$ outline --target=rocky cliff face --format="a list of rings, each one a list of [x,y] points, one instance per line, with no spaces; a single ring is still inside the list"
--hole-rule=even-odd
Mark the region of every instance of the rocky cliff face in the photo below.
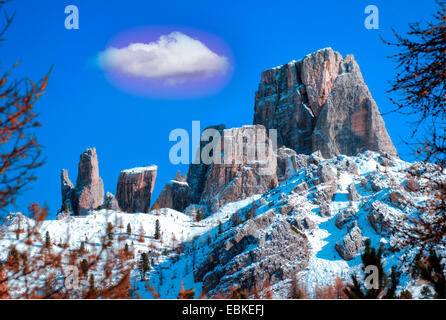
[[[286,146],[302,154],[309,154],[319,149],[323,156],[327,158],[339,154],[352,155],[367,150],[376,151],[380,153],[396,156],[397,152],[386,130],[385,125],[376,104],[363,80],[360,70],[353,56],[349,55],[344,58],[330,48],[326,48],[309,55],[298,61],[293,61],[285,65],[268,70],[263,72],[258,90],[255,96],[255,105],[254,124],[263,124],[267,129],[275,127],[278,131],[278,146]]]
[[[76,185],[76,191],[74,194],[74,201],[72,199],[73,209],[80,214],[81,214],[87,210],[99,208],[103,203],[104,197],[104,191],[103,182],[99,175],[98,160],[95,148],[90,148],[81,154],[78,168],[78,175]]]
[[[189,165],[189,170],[187,176],[187,182],[191,188],[193,195],[193,203],[199,203],[204,187],[206,180],[207,174],[208,168],[209,170],[209,165],[204,163],[200,161],[199,163],[193,163]],[[218,131],[222,136],[223,131],[226,127],[223,123],[218,125],[210,126],[205,128],[204,131],[207,129],[214,129]],[[201,150],[206,144],[206,142],[200,141],[200,150],[198,150],[196,156],[196,160],[201,151]]]
[[[277,215],[271,210],[250,220],[250,217],[255,216],[257,203],[238,212],[233,216],[231,222],[233,230],[227,232],[212,244],[213,251],[209,259],[199,266],[195,273],[195,281],[202,281],[207,294],[213,295],[235,283],[241,288],[248,291],[254,288],[261,291],[267,282],[274,283],[289,278],[297,272],[304,270],[308,264],[310,255],[310,246],[306,236],[286,222],[283,216]],[[249,221],[238,227],[236,226],[244,220]],[[290,261],[297,262],[293,264],[287,263]]]
[[[174,179],[168,182],[164,187],[159,196],[152,209],[166,208],[170,208],[178,211],[183,212],[188,205],[191,204],[194,198],[192,190],[186,180],[186,176],[181,176],[180,172],[178,171]]]
[[[69,210],[71,210],[77,215],[86,213],[86,211],[100,208],[103,203],[104,197],[104,193],[103,182],[99,175],[98,160],[96,150],[95,148],[90,148],[81,154],[78,169],[78,176],[75,188],[69,179],[67,170],[62,170],[61,176],[62,192],[62,202],[68,205]]]
[[[149,166],[147,167],[140,167],[121,171],[118,181],[116,197],[120,208],[125,212],[134,213],[140,212],[144,213],[148,212],[150,208],[151,198],[157,174],[157,166]]]
[[[68,209],[68,210],[72,211],[71,199],[73,191],[74,191],[74,186],[69,178],[68,174],[68,170],[64,169],[63,169],[61,173],[61,184],[62,200],[62,204],[63,204],[67,205]]]
[[[195,178],[199,176],[197,173],[201,174],[199,181],[202,189],[198,196],[195,200],[199,199],[200,204],[207,205],[210,211],[214,212],[225,203],[241,200],[255,194],[262,194],[277,185],[276,167],[277,165],[276,156],[273,151],[273,144],[269,138],[264,127],[260,125],[254,126],[244,126],[240,128],[223,129],[221,141],[222,148],[221,163],[213,163],[209,165],[200,165],[194,169],[190,169],[188,177],[188,181],[195,182],[190,178]],[[264,153],[254,147],[259,146],[264,145]],[[232,162],[224,161],[225,156],[231,159]]]
[[[117,201],[117,200],[113,194],[109,192],[107,192],[105,196],[104,205],[103,203],[103,208],[108,210],[121,211],[121,210]]]

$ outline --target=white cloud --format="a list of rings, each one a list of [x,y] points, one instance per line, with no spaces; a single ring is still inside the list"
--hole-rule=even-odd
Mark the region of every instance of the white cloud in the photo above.
[[[109,48],[99,54],[99,64],[103,69],[120,71],[134,76],[151,79],[159,79],[170,85],[193,79],[207,78],[216,75],[223,75],[229,70],[229,62],[227,57],[219,55],[210,50],[205,44],[180,32],[174,32],[167,35],[162,35],[156,42],[144,43],[132,43],[124,48]]]

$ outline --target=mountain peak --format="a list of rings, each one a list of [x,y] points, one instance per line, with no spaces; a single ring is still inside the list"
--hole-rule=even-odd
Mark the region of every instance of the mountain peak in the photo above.
[[[353,155],[366,150],[370,150],[389,155],[397,156],[397,152],[386,130],[385,125],[377,106],[367,86],[364,81],[358,65],[353,55],[348,55],[343,58],[341,54],[331,48],[325,48],[307,55],[303,58],[278,67],[267,70],[262,73],[260,84],[255,96],[255,105],[254,124],[262,124],[268,129],[278,129],[278,145],[289,147],[298,153],[309,154],[319,149],[323,156],[327,158],[340,154]]]

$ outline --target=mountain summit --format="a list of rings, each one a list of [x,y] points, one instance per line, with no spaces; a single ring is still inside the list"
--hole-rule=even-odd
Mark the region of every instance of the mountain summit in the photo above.
[[[255,105],[254,124],[262,124],[268,129],[273,128],[278,130],[278,146],[286,146],[302,154],[310,154],[319,149],[324,157],[328,158],[341,154],[350,156],[368,150],[397,157],[397,152],[386,130],[384,122],[379,112],[378,107],[364,81],[358,65],[353,55],[348,55],[344,58],[331,48],[325,48],[304,57],[303,59],[264,71],[262,75],[258,90],[255,95]]]

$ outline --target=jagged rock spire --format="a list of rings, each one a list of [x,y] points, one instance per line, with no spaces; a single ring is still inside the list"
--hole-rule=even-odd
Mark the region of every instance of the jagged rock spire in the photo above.
[[[70,210],[73,210],[74,214],[78,215],[84,213],[88,210],[101,208],[104,198],[104,193],[103,182],[99,175],[98,160],[95,148],[89,148],[81,154],[78,168],[78,176],[75,188],[68,177],[68,171],[64,169],[61,174],[62,194],[62,202],[68,205]]]

